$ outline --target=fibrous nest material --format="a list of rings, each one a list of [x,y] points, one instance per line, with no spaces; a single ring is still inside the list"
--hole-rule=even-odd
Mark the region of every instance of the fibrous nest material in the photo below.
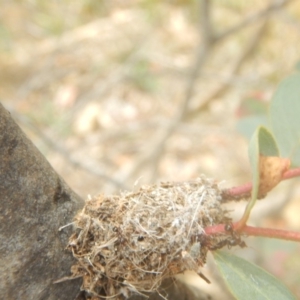
[[[113,299],[126,299],[133,293],[145,294],[157,291],[163,279],[174,276],[187,270],[193,270],[199,273],[201,267],[205,262],[207,251],[207,245],[204,241],[204,227],[220,223],[226,218],[220,202],[220,191],[214,181],[202,177],[194,181],[181,183],[171,182],[140,188],[137,192],[125,192],[120,195],[106,196],[101,195],[87,201],[82,211],[78,213],[75,219],[75,233],[71,236],[68,247],[72,252],[78,263],[72,267],[73,276],[83,276],[83,282],[82,289],[94,296]]]

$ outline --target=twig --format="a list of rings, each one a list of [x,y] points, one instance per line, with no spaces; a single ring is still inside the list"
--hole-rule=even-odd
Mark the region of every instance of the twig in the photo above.
[[[280,1],[275,1],[267,7],[259,12],[248,17],[239,23],[221,33],[216,35],[216,41],[220,42],[229,36],[260,20],[265,18],[269,16],[276,11],[295,0],[278,0]]]
[[[286,240],[300,242],[300,232],[296,232],[287,230],[281,230],[277,229],[267,228],[254,227],[246,225],[246,226],[242,228],[241,233],[247,234],[249,236],[255,236],[264,237],[275,238],[283,240]]]
[[[140,166],[145,163],[151,162],[152,172],[151,180],[154,180],[157,176],[157,168],[159,160],[163,154],[166,141],[173,133],[176,129],[179,122],[188,116],[188,107],[193,95],[196,82],[199,74],[212,51],[214,46],[230,35],[260,19],[268,17],[272,13],[292,1],[293,0],[284,0],[270,4],[267,8],[249,17],[230,29],[218,35],[215,34],[213,28],[211,20],[211,6],[212,4],[210,0],[202,0],[200,4],[200,8],[201,24],[200,29],[202,40],[197,52],[196,59],[193,65],[192,71],[188,79],[188,83],[184,100],[177,116],[156,144],[155,150],[146,157],[142,158]],[[238,72],[246,59],[252,54],[258,43],[257,41],[262,37],[265,30],[267,21],[265,21],[249,44],[248,46],[237,62],[233,72]],[[226,84],[204,101],[201,103],[200,110],[202,110],[202,105],[208,105],[209,102],[228,88],[228,84]]]
[[[220,34],[215,36],[214,43],[218,43],[226,38],[231,35],[251,24],[255,22],[258,22],[262,19],[264,19],[263,23],[246,47],[244,51],[236,62],[231,72],[231,76],[239,72],[241,68],[244,63],[251,55],[259,44],[259,41],[263,36],[267,27],[267,22],[270,15],[286,5],[293,0],[284,0],[280,1],[276,1],[263,10],[259,12],[254,15],[250,16],[238,24]],[[230,86],[229,82],[226,82],[205,99],[195,108],[187,114],[187,117],[192,117],[199,114],[202,111],[206,110],[211,101],[218,98],[227,91]]]
[[[284,173],[283,176],[283,180],[290,179],[290,178],[299,177],[300,175],[300,167],[292,169],[291,169]]]
[[[236,62],[231,72],[231,76],[232,76],[238,73],[246,60],[252,55],[259,44],[259,42],[262,38],[266,30],[268,20],[265,20],[258,30],[249,42],[244,51]],[[195,108],[187,114],[188,117],[192,117],[207,109],[212,100],[218,98],[227,91],[230,86],[229,82],[224,82],[220,87],[205,99],[201,101],[201,103]]]
[[[183,119],[188,111],[189,104],[192,98],[199,73],[208,59],[212,52],[212,48],[215,39],[211,19],[211,13],[210,15],[212,1],[208,0],[202,0],[199,7],[201,19],[200,28],[199,26],[201,38],[200,44],[197,48],[196,58],[192,65],[193,66],[190,74],[187,80],[187,86],[183,102],[179,109],[177,114],[164,133],[160,135],[151,152],[141,157],[129,173],[131,176],[137,172],[140,168],[146,164],[151,163],[151,177],[150,181],[153,181],[157,176],[157,167],[160,159],[164,151],[165,144],[169,137],[173,134],[181,120]]]
[[[222,190],[222,199],[224,202],[229,201],[238,201],[244,199],[250,198],[251,197],[252,183],[246,183],[244,185],[227,189]],[[298,177],[300,176],[300,167],[292,169],[291,169],[285,172],[282,177],[282,180],[286,180],[291,178]]]
[[[200,32],[202,39],[199,46],[197,47],[198,49],[191,73],[187,81],[188,82],[184,100],[181,108],[179,112],[178,121],[182,120],[185,116],[188,110],[188,106],[191,99],[193,95],[196,82],[200,71],[203,67],[208,58],[211,53],[211,48],[215,41],[215,37],[211,22],[211,0],[202,0],[200,6],[200,15],[201,19],[200,28]]]
[[[300,232],[296,232],[287,230],[283,230],[268,228],[254,227],[246,225],[242,226],[244,227],[238,229],[239,234],[245,234],[249,236],[255,236],[262,237],[275,238],[283,240],[295,241],[300,242]],[[217,224],[219,225],[209,226],[205,228],[205,234],[210,235],[217,235],[226,233],[225,226],[226,228],[226,224]],[[238,222],[233,224],[232,225],[233,230],[237,229],[239,225]]]
[[[144,33],[143,36],[136,41],[133,47],[126,57],[121,65],[113,69],[112,73],[106,76],[106,80],[103,82],[96,81],[96,84],[91,88],[89,92],[84,93],[82,96],[78,97],[77,102],[69,113],[69,119],[73,118],[75,112],[79,111],[82,107],[86,106],[88,102],[96,99],[100,99],[116,86],[120,85],[124,81],[127,79],[131,69],[134,64],[141,58],[141,54],[147,46],[149,42],[149,37],[154,33],[150,30]]]

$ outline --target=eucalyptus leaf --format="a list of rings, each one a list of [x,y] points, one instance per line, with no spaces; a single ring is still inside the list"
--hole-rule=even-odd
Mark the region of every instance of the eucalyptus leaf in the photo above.
[[[256,129],[250,141],[249,148],[249,157],[251,166],[252,174],[252,185],[251,200],[248,204],[244,215],[249,215],[251,210],[256,202],[259,188],[260,180],[259,175],[260,177],[259,163],[260,155],[269,156],[279,156],[279,152],[277,144],[274,137],[270,131],[264,127],[261,126]]]
[[[252,137],[249,144],[249,156],[252,174],[252,194],[251,201],[249,202],[247,207],[253,207],[257,197],[259,185],[259,134],[261,126],[257,128]]]
[[[277,144],[273,135],[269,130],[262,126],[258,128],[258,140],[259,154],[266,156],[279,156],[279,150]]]
[[[300,71],[300,59],[295,65],[295,69],[298,71]]]
[[[250,140],[251,137],[255,131],[257,127],[262,126],[260,125],[267,126],[268,124],[268,120],[267,115],[259,114],[255,114],[257,115],[252,115],[244,117],[238,120],[236,127],[238,132],[248,139]]]
[[[217,265],[229,289],[236,299],[247,300],[283,300],[281,299],[289,300],[296,299],[292,294],[285,286],[284,284],[261,268],[239,257],[223,251],[214,251],[214,257]]]
[[[300,73],[296,73],[282,81],[272,99],[269,112],[271,129],[274,134],[282,156],[291,159],[292,165],[296,166],[300,166]]]

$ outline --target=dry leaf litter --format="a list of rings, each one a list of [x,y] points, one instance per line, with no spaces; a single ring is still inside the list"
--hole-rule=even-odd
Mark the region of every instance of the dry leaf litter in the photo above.
[[[195,181],[180,183],[170,182],[141,188],[135,192],[125,192],[120,195],[106,196],[101,195],[87,201],[83,210],[79,212],[75,218],[75,233],[71,236],[68,247],[72,252],[78,263],[72,267],[73,276],[83,276],[83,282],[82,289],[94,296],[113,299],[126,299],[133,293],[145,294],[157,291],[163,279],[174,276],[187,270],[193,270],[200,273],[200,268],[205,262],[208,249],[203,228],[210,225],[222,223],[226,218],[225,211],[221,208],[220,191],[216,183],[212,180],[201,177]]]

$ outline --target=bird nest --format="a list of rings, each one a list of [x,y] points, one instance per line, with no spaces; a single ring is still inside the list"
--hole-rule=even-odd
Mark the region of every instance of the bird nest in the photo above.
[[[83,276],[83,282],[82,289],[94,296],[113,299],[126,299],[133,293],[145,294],[157,291],[163,279],[174,276],[187,270],[193,270],[199,273],[200,267],[204,264],[208,248],[203,238],[204,227],[223,222],[226,218],[225,213],[221,207],[220,198],[220,190],[214,181],[202,177],[192,182],[177,183],[169,182],[140,188],[137,192],[125,192],[120,195],[106,196],[101,195],[87,201],[82,211],[79,212],[75,218],[75,232],[70,238],[68,247],[72,252],[77,261],[72,268],[73,276]]]

